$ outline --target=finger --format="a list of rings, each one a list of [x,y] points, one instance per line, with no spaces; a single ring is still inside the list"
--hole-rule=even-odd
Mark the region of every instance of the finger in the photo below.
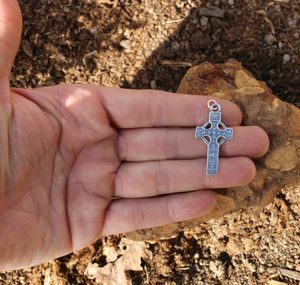
[[[9,158],[10,153],[9,148],[9,136],[8,123],[10,120],[12,111],[10,102],[9,83],[9,77],[14,59],[19,45],[21,34],[21,16],[18,4],[16,0],[0,0],[0,123],[0,142],[1,146],[0,155],[1,159],[0,166],[0,195],[5,194],[5,182],[10,173]]]
[[[14,59],[18,49],[20,42],[22,26],[22,21],[21,14],[17,0],[9,0],[11,1],[4,0],[0,0],[0,55],[0,79],[2,82],[4,78],[6,85],[8,80],[10,74]]]
[[[210,191],[198,191],[190,193],[178,194],[160,197],[139,199],[122,199],[113,201],[106,211],[103,230],[103,235],[108,235],[128,232],[140,229],[154,227],[195,218],[206,215],[212,211],[215,208],[216,202],[215,194]]]
[[[193,126],[200,125],[207,121],[209,112],[207,105],[208,100],[213,99],[205,96],[175,94],[161,91],[147,90],[131,90],[100,87],[95,87],[98,91],[105,107],[110,116],[111,120],[117,127],[122,128],[154,127],[161,126]],[[234,104],[228,101],[217,99],[222,108],[223,123],[230,125],[240,125],[242,118],[241,110]]]
[[[206,176],[206,159],[188,160],[180,160],[158,161],[131,163],[123,163],[118,172],[115,183],[115,197],[131,198],[148,197],[173,193],[191,191],[201,189],[224,188],[246,185],[252,181],[255,175],[255,165],[249,158],[243,157],[235,157],[233,158],[224,158],[220,159],[219,172],[218,176]]]
[[[118,143],[119,154],[121,159],[127,161],[143,161],[171,159],[188,159],[206,157],[207,151],[207,145],[195,138],[195,128],[142,128],[140,129],[124,129],[120,131]],[[234,135],[232,140],[227,141],[220,149],[220,156],[246,156],[254,158],[259,157],[265,154],[269,147],[269,139],[264,130],[256,126],[248,126],[244,127],[234,127],[233,130]]]
[[[81,92],[86,96],[94,94],[99,97],[103,106],[106,110],[112,123],[119,128],[135,128],[146,127],[169,126],[192,126],[201,125],[207,121],[209,112],[207,103],[212,97],[202,96],[170,93],[162,91],[146,90],[133,90],[116,88],[112,88],[94,85],[79,85],[72,85],[59,85],[31,90],[31,94],[39,94],[42,90],[44,95],[56,92],[60,98],[63,89],[63,94],[69,94]],[[231,102],[225,100],[217,99],[222,108],[222,121],[229,126],[240,125],[242,120],[242,114],[238,106]]]

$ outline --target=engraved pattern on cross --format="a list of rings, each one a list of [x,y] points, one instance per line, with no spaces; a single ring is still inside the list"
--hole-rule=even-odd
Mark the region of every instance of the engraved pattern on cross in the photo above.
[[[227,140],[233,139],[233,128],[227,128],[223,122],[221,122],[221,107],[214,100],[210,100],[214,102],[214,105],[210,105],[208,102],[208,107],[210,108],[209,121],[202,126],[197,126],[195,133],[195,137],[198,139],[202,139],[207,145],[207,156],[206,175],[217,175],[219,166],[219,149],[222,144]]]

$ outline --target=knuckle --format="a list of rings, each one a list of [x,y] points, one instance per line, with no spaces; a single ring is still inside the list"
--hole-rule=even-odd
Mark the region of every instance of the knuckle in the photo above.
[[[115,197],[122,196],[122,192],[123,193],[125,192],[124,185],[124,181],[123,176],[121,172],[122,171],[119,171],[115,178],[114,184],[114,188],[115,190],[113,196]]]
[[[174,153],[176,154],[178,150],[177,143],[178,145],[178,141],[176,137],[175,136],[175,140],[172,136],[171,138],[172,134],[170,128],[164,128],[163,130],[162,139],[160,140],[159,138],[157,139],[161,141],[160,145],[160,149],[162,150],[162,157],[165,159],[172,158]]]

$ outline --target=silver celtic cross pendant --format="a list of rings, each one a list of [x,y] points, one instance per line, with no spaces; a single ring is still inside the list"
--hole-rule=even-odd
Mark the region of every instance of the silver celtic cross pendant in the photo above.
[[[214,100],[209,100],[207,104],[210,110],[209,117],[209,121],[202,126],[197,126],[195,133],[195,139],[202,139],[207,145],[207,156],[206,175],[218,175],[219,155],[219,149],[222,144],[227,140],[233,139],[233,128],[227,128],[221,120],[221,106]]]

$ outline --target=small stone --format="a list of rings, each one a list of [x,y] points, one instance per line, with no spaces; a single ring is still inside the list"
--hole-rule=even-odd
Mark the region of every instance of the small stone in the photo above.
[[[178,41],[174,41],[176,42],[173,42],[171,47],[172,51],[177,52],[180,50],[180,45]]]
[[[283,59],[283,64],[285,64],[289,62],[291,58],[289,54],[284,54]]]
[[[65,13],[69,14],[70,12],[70,8],[68,7],[64,7],[63,10]]]
[[[207,25],[209,21],[208,17],[201,17],[201,26],[207,26]]]
[[[228,4],[230,5],[234,5],[234,0],[228,0]]]
[[[166,265],[162,265],[161,267],[160,265],[160,270],[159,270],[161,275],[165,277],[168,277],[172,274],[171,271],[170,267]]]
[[[195,24],[197,24],[199,21],[199,19],[195,17],[192,19],[192,23]]]
[[[228,236],[228,229],[227,225],[217,225],[212,227],[212,231],[213,231],[217,239],[220,239],[224,237],[224,236]]]
[[[192,35],[190,39],[190,43],[193,50],[205,49],[210,47],[212,43],[211,39],[207,33],[203,33],[200,31],[198,31]]]
[[[98,32],[97,28],[91,28],[90,31],[91,34],[95,36],[99,35],[98,34]]]
[[[275,267],[268,267],[267,269],[266,267],[266,272],[271,275],[271,274],[275,274],[277,272],[277,268]]]
[[[266,259],[262,257],[259,257],[258,259],[261,265],[262,263],[263,265],[266,264]]]
[[[187,17],[191,15],[191,10],[186,10],[184,13],[185,17]]]
[[[265,272],[265,268],[263,266],[259,266],[258,271],[260,273],[261,273]]]
[[[231,42],[234,42],[241,38],[241,35],[243,35],[243,31],[241,27],[237,26],[230,28],[227,32],[227,40]]]
[[[292,262],[287,262],[285,265],[286,267],[290,269],[294,269],[294,263]]]
[[[225,11],[216,6],[211,6],[207,7],[203,7],[199,10],[199,14],[202,16],[218,17],[223,18],[225,14]]]
[[[209,266],[209,268],[217,277],[221,277],[225,272],[224,271],[224,267],[222,263],[220,262],[222,261],[210,261]]]
[[[244,262],[244,263],[251,272],[256,272],[257,268],[256,268],[255,264],[252,263],[247,260]]]
[[[130,48],[130,41],[128,40],[121,40],[120,42],[120,46],[124,48],[125,50],[129,50]]]
[[[268,45],[270,45],[274,44],[275,41],[276,43],[276,37],[271,33],[267,35],[264,37],[264,38]]]
[[[300,38],[300,34],[297,32],[296,31],[293,35],[294,39],[299,39]]]
[[[210,23],[213,30],[218,31],[216,30],[220,29],[224,30],[222,29],[226,28],[226,22],[222,20],[219,18],[212,18]]]
[[[22,50],[28,57],[32,58],[33,56],[33,51],[30,44],[27,40],[24,40],[22,44]]]
[[[151,88],[152,89],[156,89],[157,85],[156,86],[156,81],[155,80],[151,80],[150,84]]]

